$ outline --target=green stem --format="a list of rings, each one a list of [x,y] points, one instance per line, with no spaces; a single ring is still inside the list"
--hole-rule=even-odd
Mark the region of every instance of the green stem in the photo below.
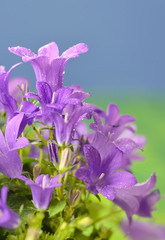
[[[33,129],[41,140],[45,146],[47,146],[47,142],[40,133],[34,125],[33,123],[32,125]]]
[[[94,225],[99,222],[106,219],[107,218],[108,218],[114,215],[115,214],[121,213],[122,211],[121,210],[117,210],[117,211],[112,212],[108,214],[105,216],[99,218],[92,222],[90,225]]]
[[[41,147],[40,152],[40,156],[39,163],[40,167],[42,165],[43,155],[43,149]]]
[[[68,171],[67,171],[64,177],[63,187],[64,189],[67,181],[68,175]]]
[[[50,129],[49,135],[49,139],[51,139],[52,141],[53,137],[53,129]]]
[[[60,187],[55,188],[57,189],[57,193],[61,201],[63,197],[62,192],[63,189],[62,186]],[[59,183],[62,183],[62,174],[60,174],[59,179]]]

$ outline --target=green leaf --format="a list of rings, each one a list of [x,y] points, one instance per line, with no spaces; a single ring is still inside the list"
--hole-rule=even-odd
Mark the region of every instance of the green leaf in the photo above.
[[[38,162],[38,160],[33,158],[24,158],[23,160],[23,164],[26,164],[34,162]]]
[[[59,201],[57,199],[53,199],[55,200],[52,200],[48,210],[50,217],[52,217],[58,213],[62,211],[63,211],[64,207],[65,209],[66,204],[65,200]]]
[[[20,215],[21,219],[25,219],[27,216],[28,215],[35,212],[36,210],[36,209],[33,204],[31,200],[28,200],[26,194],[25,196],[21,196],[19,193],[13,193],[9,192],[8,197],[8,204],[11,208],[14,211]]]

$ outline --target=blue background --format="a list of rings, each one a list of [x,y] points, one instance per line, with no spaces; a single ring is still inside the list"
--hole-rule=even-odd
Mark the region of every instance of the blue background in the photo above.
[[[26,1],[18,0],[12,1],[7,0],[1,1],[0,10],[0,64],[4,65],[8,68],[15,63],[22,60],[7,51],[8,46],[15,46],[20,45],[31,49],[35,52],[43,45],[48,43],[54,41],[59,45],[60,53],[71,46],[80,42],[85,42],[89,47],[89,52],[78,59],[71,60],[67,65],[65,77],[65,85],[80,84],[87,90],[89,89],[93,94],[98,93],[102,94],[106,90],[107,94],[117,97],[124,95],[150,96],[155,98],[164,95],[165,85],[165,0],[140,0],[136,1],[128,0],[104,0],[100,1],[94,0],[58,0],[49,0],[45,1],[39,0],[30,0]],[[35,76],[29,63],[16,69],[14,75],[24,75],[30,79],[32,86],[35,86]]]

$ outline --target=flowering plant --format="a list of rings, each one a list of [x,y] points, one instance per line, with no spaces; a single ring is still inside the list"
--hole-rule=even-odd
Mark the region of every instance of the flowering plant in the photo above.
[[[97,240],[113,238],[113,234],[119,227],[132,239],[165,239],[165,228],[161,226],[154,226],[153,224],[134,221],[133,215],[150,218],[157,202],[160,198],[159,190],[154,190],[156,183],[156,174],[152,174],[146,182],[139,184],[131,171],[131,165],[133,161],[138,161],[142,159],[139,151],[143,149],[146,141],[145,137],[136,134],[135,118],[129,115],[120,115],[118,107],[114,104],[109,104],[107,112],[94,105],[89,104],[84,101],[90,94],[77,85],[67,87],[63,87],[63,75],[67,61],[71,58],[76,58],[81,54],[88,51],[87,45],[80,43],[68,49],[60,57],[57,45],[53,42],[40,48],[37,55],[30,50],[22,47],[13,47],[8,50],[21,57],[23,62],[30,62],[36,75],[36,87],[37,93],[29,92],[29,81],[24,78],[15,78],[9,82],[10,75],[14,68],[21,64],[16,64],[7,73],[2,65],[0,69],[0,109],[1,113],[0,148],[0,176],[1,180],[0,221],[0,233],[1,239],[23,239],[28,240],[45,239],[49,240],[78,239],[93,239]],[[105,198],[110,203],[106,209],[106,215],[99,216],[105,209]],[[141,237],[137,238],[137,231],[141,231]],[[127,220],[122,220],[125,211]],[[88,127],[87,120],[91,120]],[[104,220],[108,220],[108,225]]]

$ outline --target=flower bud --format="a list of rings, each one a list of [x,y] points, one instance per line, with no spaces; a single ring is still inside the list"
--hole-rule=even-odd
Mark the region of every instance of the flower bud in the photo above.
[[[78,225],[84,227],[86,227],[92,223],[92,219],[89,217],[87,216],[78,221]]]
[[[76,205],[79,200],[81,192],[82,191],[78,190],[74,189],[73,191],[72,189],[69,195],[69,205],[73,207]]]
[[[34,181],[40,174],[41,170],[41,166],[38,164],[36,164],[33,169],[33,175]]]
[[[59,171],[63,171],[61,172],[65,171],[68,166],[72,156],[72,152],[70,148],[66,148],[62,151],[62,155],[59,167]]]

